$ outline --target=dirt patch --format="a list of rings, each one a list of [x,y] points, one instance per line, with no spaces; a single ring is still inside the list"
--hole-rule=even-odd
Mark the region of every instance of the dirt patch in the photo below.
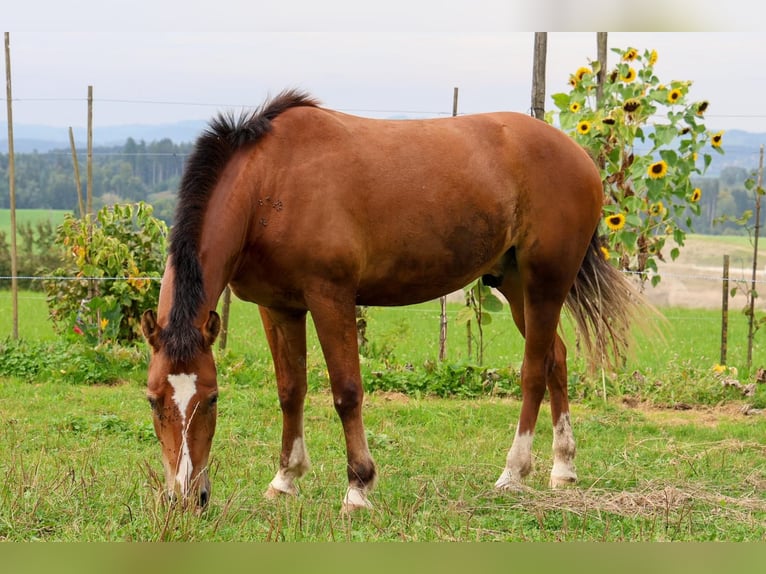
[[[640,411],[647,419],[656,421],[662,424],[673,425],[685,425],[692,424],[709,427],[714,427],[726,420],[740,420],[746,416],[760,416],[764,414],[763,410],[754,408],[746,403],[730,403],[712,406],[702,405],[691,405],[684,403],[662,407],[648,403],[637,398],[627,396],[622,399],[622,403],[625,408]]]

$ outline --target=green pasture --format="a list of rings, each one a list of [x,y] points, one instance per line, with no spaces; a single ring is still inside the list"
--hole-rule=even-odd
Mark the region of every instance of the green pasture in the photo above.
[[[447,364],[438,365],[438,303],[369,311],[369,350],[361,362],[368,390],[365,419],[370,446],[379,466],[379,482],[371,497],[375,509],[344,517],[339,510],[346,483],[343,437],[328,389],[327,376],[313,329],[309,327],[309,393],[306,412],[306,438],[314,468],[301,480],[299,497],[268,501],[261,496],[278,466],[281,422],[271,365],[256,307],[233,300],[227,350],[219,351],[219,421],[211,463],[213,498],[209,509],[200,517],[161,502],[162,466],[144,395],[146,348],[82,350],[72,337],[55,334],[46,319],[44,295],[20,293],[20,343],[0,342],[0,540],[138,541],[766,541],[766,420],[760,410],[766,406],[766,385],[758,384],[755,396],[745,397],[711,370],[719,361],[720,319],[716,311],[664,309],[663,340],[639,334],[635,352],[620,372],[587,374],[570,340],[570,391],[574,428],[578,444],[578,486],[553,492],[546,486],[550,471],[552,430],[547,404],[543,405],[535,442],[535,469],[521,492],[498,493],[491,487],[502,470],[520,408],[517,375],[523,346],[507,311],[496,315],[485,329],[485,365],[479,366],[467,357],[465,330],[454,323],[460,304],[451,304]],[[747,384],[755,379],[745,368],[746,320],[741,313],[731,313],[730,369],[724,375]],[[759,331],[754,352],[756,366],[766,366],[766,337]],[[0,313],[0,334],[10,334],[10,312]],[[10,310],[10,293],[0,291],[0,308]],[[475,390],[469,398],[460,393],[463,378]],[[442,398],[422,387],[423,380],[435,385]]]
[[[33,226],[39,222],[50,221],[54,227],[63,222],[65,214],[72,212],[66,210],[25,209],[24,209],[16,209],[16,225],[19,226],[29,223]],[[11,222],[10,219],[10,210],[6,209],[0,209],[0,232],[4,232],[6,237],[10,237]]]

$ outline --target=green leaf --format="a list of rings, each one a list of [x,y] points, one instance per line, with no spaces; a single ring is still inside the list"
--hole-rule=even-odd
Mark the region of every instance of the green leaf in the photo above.
[[[488,311],[493,312],[498,312],[503,310],[503,304],[501,300],[495,295],[491,291],[482,297],[482,308]]]
[[[570,95],[565,93],[558,93],[551,96],[553,100],[555,105],[560,109],[565,111],[569,111],[570,99]]]
[[[472,308],[467,305],[459,310],[456,316],[456,324],[463,325],[469,323],[475,318],[475,315]]]

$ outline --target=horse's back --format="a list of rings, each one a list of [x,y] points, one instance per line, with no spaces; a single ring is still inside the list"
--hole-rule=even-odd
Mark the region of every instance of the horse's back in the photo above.
[[[269,263],[261,271],[295,277],[296,283],[311,275],[332,275],[332,282],[355,285],[361,303],[395,305],[430,299],[465,285],[479,275],[494,272],[507,250],[530,240],[539,241],[540,229],[559,236],[558,227],[575,226],[592,233],[600,205],[600,184],[595,166],[579,146],[557,129],[520,113],[501,112],[428,120],[375,120],[307,106],[288,110],[274,120],[273,131],[248,153],[250,165],[243,170],[255,182],[247,192],[256,195],[250,241],[257,264]]]

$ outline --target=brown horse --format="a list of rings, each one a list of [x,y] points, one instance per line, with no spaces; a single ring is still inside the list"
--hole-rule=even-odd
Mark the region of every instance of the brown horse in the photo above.
[[[519,113],[491,113],[430,120],[387,121],[361,118],[323,108],[308,95],[291,89],[242,117],[220,115],[198,139],[183,176],[157,313],[146,311],[141,328],[152,348],[147,392],[164,458],[168,495],[179,495],[203,508],[209,500],[208,458],[216,424],[217,381],[212,346],[221,326],[215,307],[227,283],[239,298],[258,304],[274,363],[283,422],[280,465],[265,494],[296,493],[295,481],[310,468],[302,424],[306,384],[306,313],[311,313],[327,365],[335,407],[346,435],[348,488],[342,503],[345,509],[371,506],[367,496],[377,474],[367,443],[362,417],[363,394],[355,325],[355,305],[394,306],[427,301],[461,288],[479,276],[505,296],[525,344],[521,381],[523,396],[521,414],[506,464],[495,486],[502,489],[517,487],[532,468],[532,438],[541,403],[548,388],[554,428],[551,486],[575,482],[575,444],[571,430],[567,392],[566,348],[556,330],[565,303],[575,318],[584,346],[594,361],[623,354],[627,325],[636,303],[630,283],[603,259],[596,230],[601,216],[602,188],[598,170],[587,153],[560,130]]]

